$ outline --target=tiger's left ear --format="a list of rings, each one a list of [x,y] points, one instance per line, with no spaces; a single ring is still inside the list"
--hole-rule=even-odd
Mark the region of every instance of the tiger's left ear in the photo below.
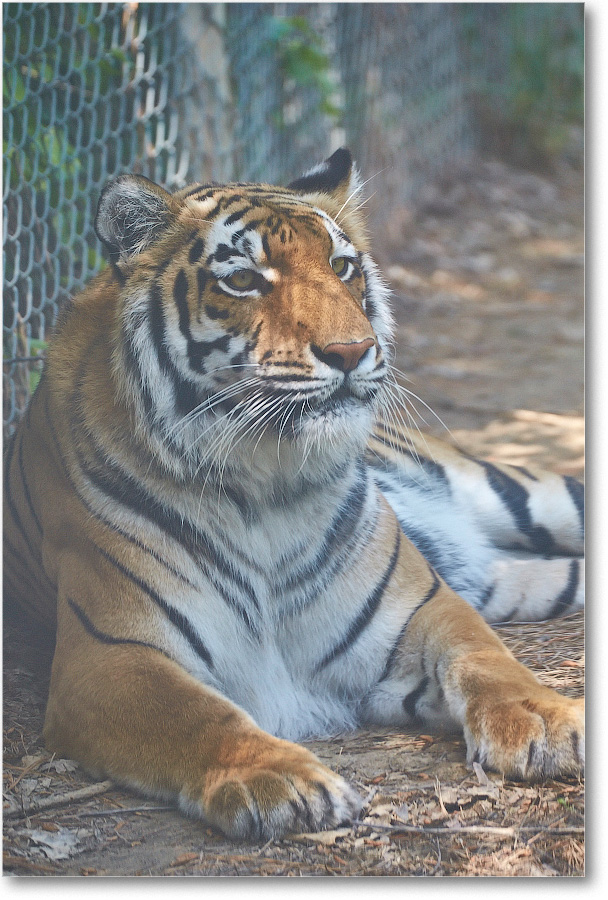
[[[352,239],[362,244],[366,243],[365,229],[360,209],[361,201],[360,192],[362,186],[350,152],[347,148],[340,148],[325,161],[289,184],[288,188],[296,192],[327,212],[331,216],[339,220],[339,224],[344,224]]]

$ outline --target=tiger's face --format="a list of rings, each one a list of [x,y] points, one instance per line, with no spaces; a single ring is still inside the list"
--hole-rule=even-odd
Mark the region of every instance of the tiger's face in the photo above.
[[[121,323],[125,368],[129,373],[129,387],[150,427],[198,457],[208,443],[203,434],[228,449],[218,436],[224,427],[243,446],[282,442],[321,446],[333,443],[365,443],[387,369],[386,354],[390,333],[387,293],[367,252],[364,233],[357,215],[350,212],[351,194],[358,193],[349,153],[340,150],[323,165],[285,189],[259,185],[192,186],[172,196],[143,179],[126,176],[113,183],[101,197],[97,230],[110,249],[121,278]]]

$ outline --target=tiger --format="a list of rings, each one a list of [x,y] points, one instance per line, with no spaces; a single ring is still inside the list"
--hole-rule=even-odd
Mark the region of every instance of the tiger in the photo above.
[[[13,608],[55,641],[43,734],[48,750],[75,760],[91,774],[168,802],[235,840],[259,842],[357,821],[362,801],[358,791],[302,744],[362,728],[413,726],[456,730],[465,736],[466,760],[522,780],[582,774],[584,765],[584,701],[563,696],[541,684],[509,651],[488,622],[539,620],[576,611],[583,605],[583,486],[572,478],[478,460],[455,446],[405,428],[387,413],[394,331],[390,292],[371,256],[366,220],[358,200],[362,182],[349,150],[342,148],[286,187],[241,182],[192,184],[172,194],[140,175],[119,175],[101,191],[95,225],[110,262],[62,311],[35,394],[7,449],[4,474],[5,594]]]

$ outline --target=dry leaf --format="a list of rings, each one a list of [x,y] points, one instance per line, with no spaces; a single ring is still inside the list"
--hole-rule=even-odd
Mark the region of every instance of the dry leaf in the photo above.
[[[177,857],[170,865],[170,867],[175,867],[186,864],[189,862],[199,859],[200,854],[193,852],[184,853]]]
[[[478,762],[474,761],[472,765],[474,771],[480,784],[483,785],[487,785],[492,783],[485,772],[482,767]]]
[[[45,765],[41,767],[42,771],[54,771],[59,774],[63,773],[76,771],[78,768],[78,764],[72,760],[66,759],[53,759]]]
[[[43,755],[37,754],[39,755],[26,755],[22,757],[21,761],[21,765],[26,769],[32,770],[38,766],[48,758],[46,755],[42,754]]]
[[[408,821],[410,816],[409,807],[406,803],[404,803],[394,810],[394,816],[399,819],[402,824],[406,824]]]
[[[88,829],[80,829],[72,830],[65,828],[61,828],[54,833],[39,829],[28,829],[27,834],[28,839],[38,847],[50,860],[59,860],[69,858],[78,852],[78,846],[85,837],[89,837],[93,832]]]
[[[320,844],[328,846],[333,846],[338,839],[342,838],[351,833],[351,828],[341,828],[339,829],[331,830],[313,833],[307,833],[293,834],[288,836],[289,840],[299,842]]]

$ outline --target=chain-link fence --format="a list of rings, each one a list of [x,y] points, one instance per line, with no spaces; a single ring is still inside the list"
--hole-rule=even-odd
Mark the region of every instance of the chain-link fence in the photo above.
[[[564,58],[557,77],[573,79],[582,65],[582,49],[570,36],[582,23],[582,4],[451,4],[447,3],[327,4],[4,3],[4,77],[3,219],[4,227],[4,420],[10,431],[24,409],[38,373],[47,335],[63,300],[77,291],[104,264],[92,221],[103,182],[125,170],[142,173],[172,190],[191,180],[245,179],[284,182],[300,174],[345,142],[352,148],[365,177],[376,176],[370,186],[372,227],[380,236],[395,207],[411,204],[423,186],[447,165],[467,157],[481,138],[480,115],[488,82],[504,90],[514,60],[542,58],[538,79]],[[549,102],[540,85],[535,95],[541,107]]]
[[[38,3],[3,5],[4,60],[3,175],[4,270],[3,393],[5,423],[12,425],[25,405],[40,368],[33,359],[41,350],[61,303],[80,288],[103,264],[101,246],[92,228],[97,200],[105,180],[123,171],[137,171],[172,188],[183,184],[189,170],[208,171],[213,152],[198,138],[214,109],[213,85],[193,76],[192,59],[180,39],[179,24],[183,10],[171,4],[96,4]]]

